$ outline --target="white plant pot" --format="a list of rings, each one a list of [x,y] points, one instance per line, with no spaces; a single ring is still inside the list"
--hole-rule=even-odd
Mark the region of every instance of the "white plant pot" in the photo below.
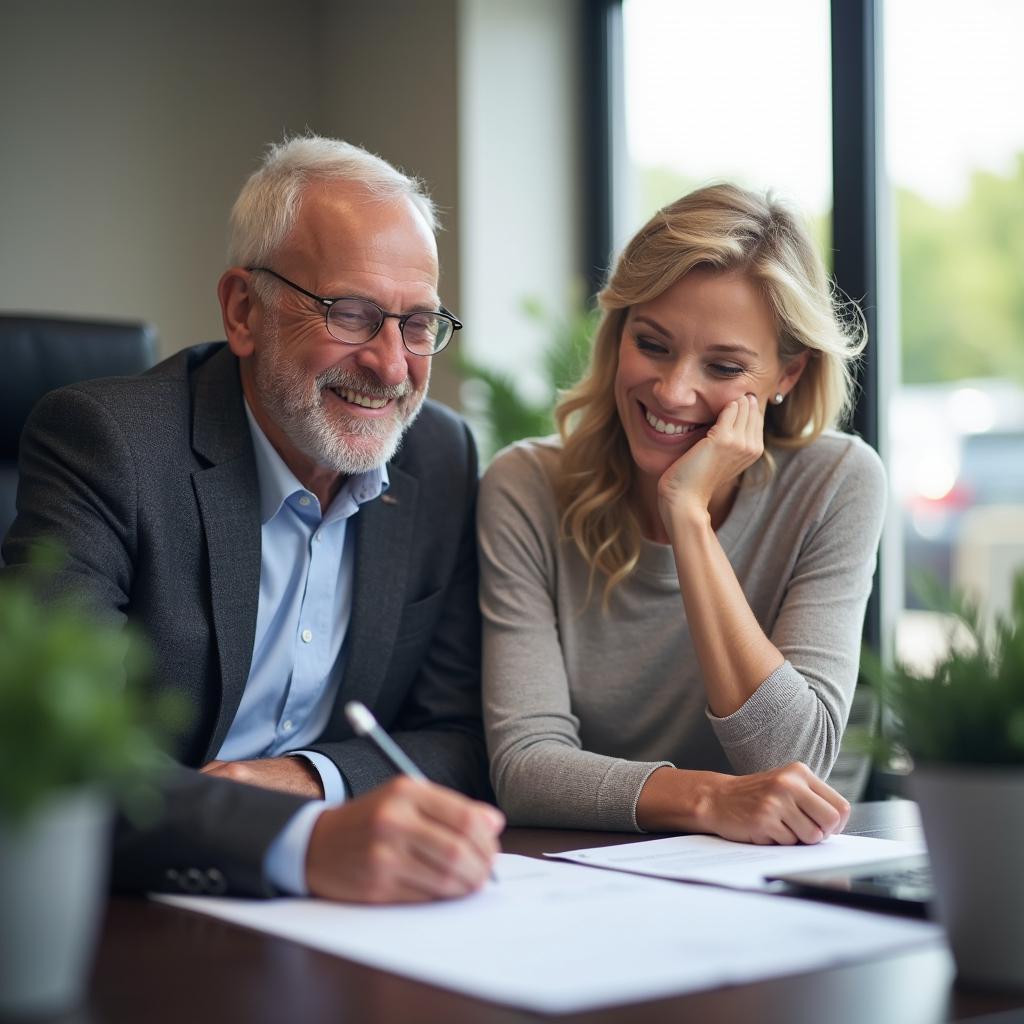
[[[969,983],[992,987],[1024,989],[1024,768],[938,765],[915,768],[910,777],[910,793],[919,805],[935,882],[937,916],[946,929],[961,979]]]
[[[49,1014],[68,1011],[84,1000],[102,911],[106,899],[111,815],[109,801],[92,791],[82,790],[59,795],[22,822],[11,823],[0,817],[0,1016],[8,1014]]]

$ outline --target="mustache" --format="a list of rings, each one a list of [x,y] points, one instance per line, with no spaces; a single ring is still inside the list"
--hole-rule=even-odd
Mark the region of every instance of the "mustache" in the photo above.
[[[383,385],[373,374],[358,374],[339,368],[329,368],[316,375],[315,384],[318,390],[330,388],[355,391],[370,397],[385,400],[398,400],[412,393],[413,388],[408,376],[400,385]]]

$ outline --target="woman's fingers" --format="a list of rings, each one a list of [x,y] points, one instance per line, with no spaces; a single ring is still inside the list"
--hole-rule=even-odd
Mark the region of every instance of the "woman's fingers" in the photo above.
[[[791,845],[795,843],[815,844],[843,830],[849,816],[849,803],[838,793],[815,776],[805,764],[795,763],[747,776],[722,777],[711,805],[712,818],[707,822],[708,830],[730,839],[761,844],[772,843]]]
[[[764,416],[761,410],[756,396],[748,393],[747,397],[749,413],[746,428],[746,435],[748,443],[755,447],[763,447]]]
[[[809,783],[810,788],[821,798],[825,800],[836,812],[839,817],[839,823],[833,830],[833,834],[841,833],[845,828],[850,816],[851,808],[850,802],[826,783],[816,777],[812,773]]]
[[[785,822],[803,844],[817,843],[840,831],[845,825],[850,810],[847,801],[814,775],[804,765],[794,766],[799,776],[794,783],[792,807],[784,816]]]
[[[735,400],[726,404],[719,413],[713,428],[719,433],[728,434],[732,432],[735,428],[740,414],[740,404],[739,400]]]

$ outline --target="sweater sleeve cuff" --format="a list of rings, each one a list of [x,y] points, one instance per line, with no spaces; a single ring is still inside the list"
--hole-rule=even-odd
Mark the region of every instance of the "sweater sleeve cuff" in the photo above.
[[[673,768],[676,766],[671,762],[666,761],[662,762],[649,763],[643,766],[647,769],[644,774],[636,791],[631,810],[633,830],[642,833],[647,834],[647,830],[640,827],[637,820],[637,808],[640,796],[644,786],[651,775],[661,767],[668,767]]]

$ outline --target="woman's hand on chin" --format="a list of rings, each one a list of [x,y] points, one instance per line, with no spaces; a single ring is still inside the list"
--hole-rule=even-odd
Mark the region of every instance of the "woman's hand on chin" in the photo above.
[[[723,408],[707,434],[673,464],[660,478],[658,488],[659,508],[664,525],[671,538],[675,526],[688,515],[707,515],[713,496],[759,459],[764,449],[763,429],[764,417],[755,395],[748,394],[729,403]]]

